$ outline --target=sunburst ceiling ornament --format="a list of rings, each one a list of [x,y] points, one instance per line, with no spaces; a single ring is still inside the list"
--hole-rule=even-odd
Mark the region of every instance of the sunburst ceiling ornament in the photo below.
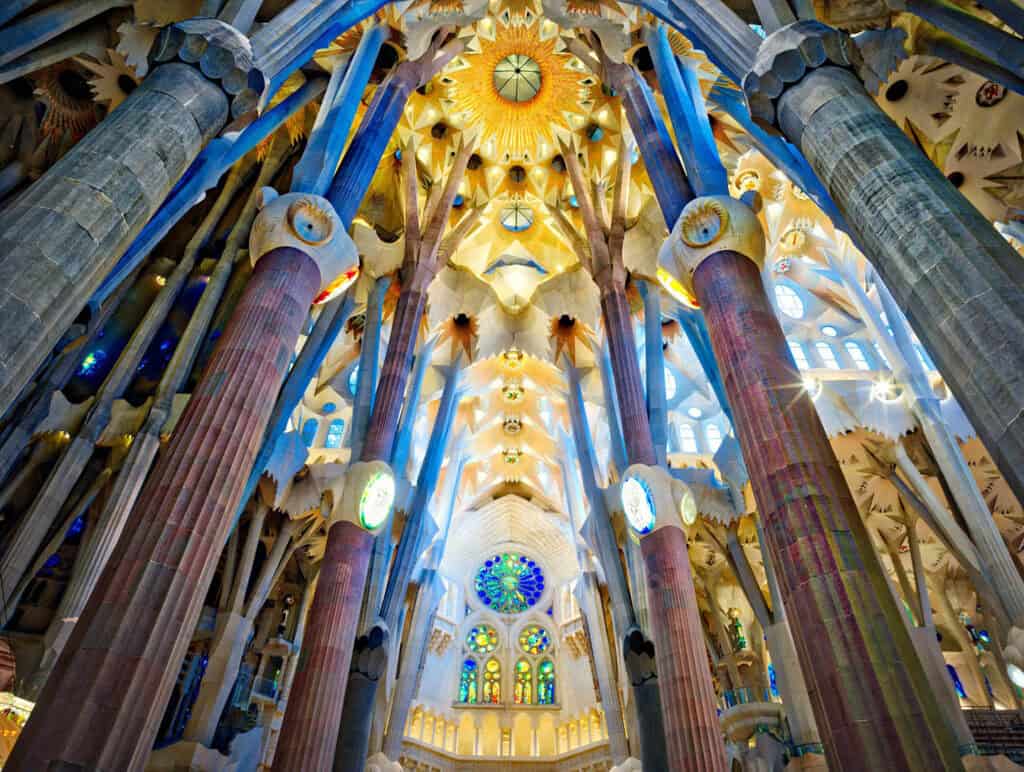
[[[498,95],[509,101],[520,103],[532,100],[541,89],[542,81],[542,74],[539,64],[529,57],[521,54],[511,54],[499,62],[494,69],[493,82]]]
[[[474,26],[464,54],[455,58],[442,75],[441,81],[445,89],[445,105],[452,119],[459,127],[474,126],[481,129],[479,152],[484,158],[500,161],[535,161],[555,155],[555,131],[576,131],[586,124],[591,106],[591,91],[597,84],[596,79],[561,43],[558,26],[540,19],[528,24],[507,25],[488,18]]]

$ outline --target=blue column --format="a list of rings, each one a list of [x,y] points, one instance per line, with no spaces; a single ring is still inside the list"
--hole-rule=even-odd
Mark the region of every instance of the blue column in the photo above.
[[[599,355],[600,361],[600,374],[610,435],[612,459],[619,472],[624,472],[629,465],[618,406],[617,394],[614,385],[614,378],[611,368],[610,353],[606,344],[601,347]]]
[[[461,370],[458,362],[444,369],[445,383],[426,453],[420,468],[405,527],[400,539],[391,573],[381,606],[380,615],[391,630],[395,630],[412,572],[424,546],[425,519],[429,517],[428,506],[433,495],[447,448],[451,428],[461,394],[459,387]]]
[[[644,303],[645,354],[647,411],[656,455],[659,463],[667,466],[667,399],[661,316],[660,287],[640,280],[639,287]]]
[[[378,277],[367,295],[367,300],[359,363],[356,392],[354,396],[351,437],[351,460],[358,459],[364,442],[367,424],[372,411],[380,359],[380,345],[384,296],[390,284],[390,276]]]
[[[413,432],[418,415],[420,398],[424,377],[429,368],[432,355],[437,339],[436,335],[425,341],[416,356],[415,368],[407,397],[404,405],[391,462],[392,469],[397,477],[406,479],[408,461],[411,448]]]

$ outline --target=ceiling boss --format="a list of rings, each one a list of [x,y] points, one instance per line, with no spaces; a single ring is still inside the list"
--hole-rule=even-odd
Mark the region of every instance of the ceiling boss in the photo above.
[[[578,130],[583,127],[593,106],[591,89],[597,86],[596,80],[566,48],[559,35],[559,27],[547,20],[534,20],[528,24],[507,24],[489,17],[474,25],[464,53],[453,60],[441,77],[452,119],[461,126],[478,126],[481,130],[481,154],[485,160],[501,162],[517,161],[536,162],[556,154],[555,132],[559,130]]]

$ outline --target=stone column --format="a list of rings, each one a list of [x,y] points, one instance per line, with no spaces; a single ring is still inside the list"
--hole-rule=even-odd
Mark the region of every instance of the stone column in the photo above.
[[[764,238],[756,216],[748,206],[722,195],[694,200],[684,210],[668,245],[684,283],[692,282],[692,288],[706,318],[715,355],[721,367],[738,434],[787,612],[794,621],[792,628],[830,769],[934,769],[959,767],[956,744],[947,727],[889,590],[886,578],[813,405],[789,353],[786,340],[763,287],[758,265],[764,258]]]
[[[158,65],[129,98],[6,209],[0,231],[0,414],[6,410],[92,294],[206,143],[216,135],[228,119],[230,92],[244,86],[253,61],[247,38],[223,22],[208,19],[182,23],[166,30],[156,48]],[[186,46],[178,49],[167,42],[175,33]]]
[[[249,250],[257,265],[248,286],[168,446],[139,497],[140,523],[118,546],[69,641],[11,758],[11,769],[33,770],[71,766],[84,770],[141,769],[151,749],[162,713],[199,614],[250,468],[314,296],[355,260],[355,250],[326,200],[295,194],[268,201],[254,227]],[[287,214],[305,209],[317,216],[298,219],[298,223],[317,223],[317,233],[294,232],[295,220]],[[306,238],[321,242],[316,248]]]
[[[293,772],[297,770],[327,770],[332,768],[353,651],[352,637],[359,614],[374,535],[368,527],[372,521],[374,531],[388,524],[394,493],[394,479],[387,465],[379,461],[357,463],[348,470],[338,492],[319,577],[304,636],[298,668],[281,731],[273,768],[279,772]],[[385,479],[390,480],[390,496],[378,497],[387,486]]]
[[[656,659],[669,769],[680,772],[724,772],[727,768],[725,749],[716,709],[716,701],[691,571],[686,536],[679,516],[680,506],[675,490],[686,487],[673,480],[663,468],[634,464],[623,475],[623,503],[629,523],[640,537],[650,604],[650,623]],[[643,502],[632,498],[629,491],[642,490]],[[691,494],[685,490],[692,512],[696,513]]]
[[[383,749],[384,754],[388,759],[397,761],[401,754],[405,727],[411,706],[419,687],[426,661],[431,632],[438,605],[444,592],[444,585],[436,570],[427,569],[420,582],[401,671],[392,698],[390,713]]]
[[[590,651],[598,684],[599,697],[605,716],[611,758],[613,765],[621,765],[629,756],[618,686],[610,658],[613,650],[607,631],[596,577],[593,571],[585,571],[579,579],[575,592],[585,621],[590,643]]]
[[[743,81],[754,118],[777,126],[802,152],[831,195],[862,251],[866,254],[909,319],[1018,498],[1024,498],[1024,264],[1011,246],[876,104],[854,73],[862,61],[851,38],[818,22],[802,21],[774,33],[762,43],[753,70]]]

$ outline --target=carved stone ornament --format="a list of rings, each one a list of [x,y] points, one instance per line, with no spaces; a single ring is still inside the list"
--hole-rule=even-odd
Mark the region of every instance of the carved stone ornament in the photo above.
[[[751,115],[762,127],[774,129],[777,123],[776,104],[787,88],[803,79],[807,73],[822,66],[833,66],[859,72],[863,64],[861,53],[851,37],[846,33],[816,21],[802,20],[776,31],[762,42],[752,69],[744,78],[743,85]]]
[[[669,238],[663,244],[659,258],[660,265],[674,275],[693,297],[693,274],[704,260],[713,254],[728,250],[741,253],[763,267],[765,256],[765,237],[759,220],[753,209],[743,202],[727,196],[708,196],[695,199],[686,206],[680,215]]]
[[[195,18],[175,23],[163,28],[150,55],[150,59],[155,65],[176,60],[195,66],[210,80],[218,83],[231,100],[231,112],[235,118],[256,109],[260,94],[250,86],[250,74],[253,69],[253,56],[250,42],[247,37],[229,24],[213,18]]]
[[[260,210],[251,229],[249,247],[252,265],[272,250],[283,247],[290,247],[300,250],[316,262],[321,275],[321,294],[316,302],[323,302],[341,282],[354,276],[359,266],[358,251],[330,202],[321,196],[304,193],[291,193],[280,195],[272,188],[262,188],[260,196]]]

